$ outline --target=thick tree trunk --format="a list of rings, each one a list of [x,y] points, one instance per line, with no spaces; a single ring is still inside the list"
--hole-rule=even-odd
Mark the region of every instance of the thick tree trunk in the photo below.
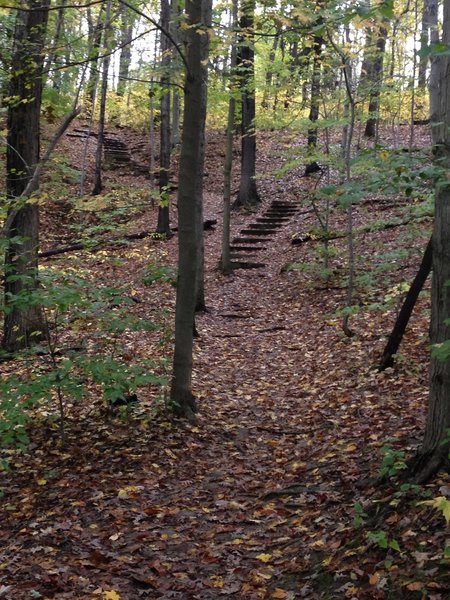
[[[439,356],[436,352],[442,344],[450,341],[450,287],[448,283],[450,279],[450,184],[444,180],[437,187],[435,205],[435,221],[433,233],[433,270],[431,300],[431,342],[433,349],[430,368],[430,388],[429,405],[423,442],[421,447],[411,466],[413,478],[419,482],[424,482],[444,466],[448,468],[448,455],[450,448],[449,432],[450,428],[450,359]],[[447,169],[450,168],[450,57],[445,55],[439,59],[439,124],[435,128],[436,153],[438,164]],[[443,44],[450,45],[450,3],[444,2]]]
[[[198,204],[202,202],[204,151],[204,132],[206,113],[207,87],[207,62],[209,42],[208,30],[211,20],[211,0],[187,0],[186,7],[188,29],[186,30],[187,46],[186,54],[187,70],[185,82],[183,131],[180,161],[178,202],[179,224],[179,259],[175,325],[175,344],[171,393],[171,400],[174,412],[177,416],[193,419],[197,408],[192,391],[193,341],[193,328],[196,298],[196,282],[198,255]]]
[[[162,93],[160,111],[160,165],[159,178],[160,200],[158,211],[158,219],[156,232],[167,236],[171,236],[169,207],[170,199],[170,189],[169,185],[170,171],[171,145],[170,122],[170,78],[169,74],[170,60],[170,42],[166,35],[161,35],[161,62],[162,70],[161,85]],[[169,31],[170,19],[170,7],[169,0],[161,0],[161,26],[165,31]]]
[[[241,75],[240,80],[242,104],[241,148],[242,152],[241,159],[241,175],[238,195],[234,203],[234,207],[253,207],[260,202],[255,179],[256,173],[256,142],[255,119],[256,114],[255,91],[254,52],[254,20],[255,0],[242,0],[242,13],[240,21],[240,27],[242,34],[241,44],[238,56],[238,63]]]
[[[394,365],[394,356],[397,352],[403,338],[404,333],[419,295],[431,270],[432,262],[432,240],[430,239],[425,250],[420,267],[411,285],[405,298],[385,348],[380,363],[379,368],[380,372]]]
[[[12,201],[24,192],[33,174],[39,159],[40,145],[40,114],[42,91],[42,74],[44,58],[43,52],[48,16],[49,0],[32,0],[22,5],[39,10],[19,11],[17,16],[10,78],[7,126],[6,185],[7,196]],[[9,353],[28,346],[37,341],[44,330],[44,323],[40,308],[31,302],[24,308],[15,307],[12,299],[36,289],[38,284],[39,209],[37,204],[26,204],[15,213],[4,233],[8,243],[5,258],[5,313],[3,347]]]

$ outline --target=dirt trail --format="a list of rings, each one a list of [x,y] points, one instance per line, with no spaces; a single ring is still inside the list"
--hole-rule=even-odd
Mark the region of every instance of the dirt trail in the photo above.
[[[55,442],[40,439],[30,457],[18,458],[7,486],[8,510],[0,536],[3,548],[0,562],[9,565],[0,585],[12,587],[3,597],[18,600],[29,598],[32,589],[49,598],[101,599],[104,592],[115,590],[123,600],[142,598],[191,600],[244,599],[345,598],[350,585],[358,586],[358,600],[380,597],[366,584],[375,567],[373,559],[354,576],[339,563],[339,549],[351,540],[355,503],[371,491],[370,479],[376,472],[380,445],[392,434],[413,445],[420,430],[425,396],[425,365],[413,378],[406,372],[379,375],[370,369],[388,327],[385,316],[353,318],[357,336],[350,341],[341,335],[339,319],[334,315],[345,293],[340,289],[313,287],[299,272],[282,272],[285,263],[310,260],[315,249],[290,247],[291,234],[314,223],[312,215],[298,215],[285,227],[281,228],[259,254],[265,268],[235,271],[229,278],[216,272],[221,230],[206,233],[207,280],[206,285],[208,312],[197,319],[200,336],[195,345],[194,389],[200,405],[198,424],[174,423],[163,417],[146,425],[116,420],[100,423],[96,418],[70,423],[68,448],[60,451]],[[137,277],[155,250],[155,243],[146,239],[122,254],[121,276],[131,276],[149,315],[155,309],[153,291],[146,291]],[[260,183],[267,205],[272,197],[292,199],[291,187],[267,181]],[[207,216],[220,215],[220,195],[210,191],[206,194]],[[103,258],[86,256],[86,267],[100,269],[102,278],[115,275],[102,265]],[[233,219],[236,233],[257,216],[241,214]],[[176,239],[162,245],[173,262],[176,251]],[[330,570],[330,580],[317,579],[314,574],[319,566]],[[414,339],[405,341],[412,353],[427,351]],[[136,339],[135,351],[145,347],[145,338]],[[336,244],[343,262],[346,242]],[[371,235],[367,235],[359,250],[370,247]],[[394,239],[395,233],[383,232],[385,243]]]

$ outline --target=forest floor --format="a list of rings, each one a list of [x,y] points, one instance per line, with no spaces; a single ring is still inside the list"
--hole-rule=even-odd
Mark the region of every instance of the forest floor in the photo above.
[[[205,232],[206,288],[207,312],[197,317],[193,386],[199,405],[198,423],[173,421],[164,407],[164,389],[148,386],[138,389],[139,402],[133,409],[107,410],[97,385],[79,403],[66,399],[66,443],[59,443],[56,402],[48,398],[33,415],[26,452],[4,451],[10,467],[1,476],[2,499],[0,529],[0,598],[19,600],[32,598],[216,600],[220,598],[255,599],[444,599],[449,597],[449,536],[443,512],[432,507],[435,498],[450,498],[449,475],[443,474],[418,489],[395,479],[377,485],[381,464],[397,475],[421,442],[427,403],[429,293],[422,294],[410,323],[394,368],[379,373],[376,367],[401,302],[404,286],[414,276],[431,230],[430,219],[365,233],[355,237],[358,283],[354,302],[362,308],[349,321],[355,336],[344,337],[338,312],[345,303],[346,238],[332,241],[331,277],[324,278],[320,241],[291,245],[292,237],[318,227],[311,205],[311,190],[322,182],[301,177],[304,168],[300,164],[279,178],[273,175],[304,143],[302,136],[274,131],[258,137],[261,206],[256,213],[233,214],[234,235],[262,214],[273,200],[298,201],[303,208],[257,254],[264,267],[223,275],[217,270],[221,237],[223,134],[209,132],[205,180],[205,217],[219,220],[215,230]],[[155,332],[125,332],[110,346],[88,323],[58,340],[58,347],[83,341],[86,353],[101,344],[127,361],[154,360],[156,374],[166,374],[171,353],[174,289],[165,276],[144,286],[145,275],[176,264],[177,236],[165,241],[149,238],[56,256],[41,263],[59,276],[81,275],[93,286],[117,286],[133,301],[129,311],[159,324]],[[106,171],[104,196],[69,203],[65,177],[74,197],[76,186],[69,180],[81,163],[82,141],[67,137],[43,188],[54,200],[43,207],[43,250],[98,232],[105,237],[155,229],[156,210],[147,200],[148,180],[128,167]],[[363,199],[355,210],[355,227],[405,216],[415,201],[397,196],[394,201],[375,195]],[[2,363],[2,377],[47,366],[42,356],[32,360]],[[122,129],[118,134],[145,153],[145,139]],[[346,214],[332,205],[331,228],[343,230]],[[417,128],[417,140],[428,145],[426,128]]]

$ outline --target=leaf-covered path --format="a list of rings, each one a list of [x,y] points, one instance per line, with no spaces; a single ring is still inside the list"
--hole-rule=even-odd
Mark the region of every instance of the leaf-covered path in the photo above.
[[[68,447],[60,449],[53,428],[38,435],[27,456],[14,455],[11,473],[5,475],[5,498],[1,525],[0,597],[22,600],[30,597],[91,599],[95,598],[213,600],[224,597],[248,599],[345,598],[418,598],[425,588],[438,600],[447,597],[437,549],[446,541],[441,517],[425,507],[411,515],[408,496],[395,502],[395,490],[376,491],[372,482],[379,469],[380,449],[387,439],[395,438],[403,450],[411,451],[419,440],[426,400],[426,343],[421,335],[427,318],[414,318],[403,350],[410,363],[382,375],[373,369],[394,315],[361,312],[352,322],[357,335],[350,340],[342,336],[336,310],[343,301],[344,289],[311,284],[311,276],[283,269],[287,263],[312,261],[313,248],[292,248],[290,235],[313,224],[313,216],[301,214],[278,231],[260,254],[265,268],[235,271],[229,278],[217,272],[219,232],[206,233],[208,312],[198,318],[199,337],[196,341],[194,387],[201,408],[196,425],[174,422],[162,414],[154,419],[100,417],[95,405],[70,422]],[[131,277],[130,285],[142,300],[137,307],[150,315],[158,309],[156,302],[174,303],[171,286],[145,290],[138,275],[150,256],[166,252],[173,261],[176,239],[162,245],[147,239],[123,252],[120,272],[110,265],[108,251],[80,259],[102,279]],[[372,516],[371,528],[377,531],[390,524],[389,537],[398,541],[400,551],[378,547],[352,526],[357,502]],[[365,235],[359,247],[361,261],[373,251],[373,243],[396,244],[396,232],[389,231]],[[267,180],[260,184],[267,198],[292,199],[292,188],[299,188],[299,180],[277,184]],[[220,197],[214,190],[206,195],[207,210],[219,213]],[[143,334],[129,340],[133,352],[149,351]],[[345,264],[345,241],[337,241],[339,267]],[[254,219],[254,215],[236,216],[236,231]],[[307,186],[302,183],[301,201],[308,207]],[[430,486],[434,496],[444,480]],[[144,392],[140,415],[147,405]]]

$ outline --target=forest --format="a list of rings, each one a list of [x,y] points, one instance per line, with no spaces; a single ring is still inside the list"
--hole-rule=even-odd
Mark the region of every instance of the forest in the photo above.
[[[298,600],[446,600],[450,591],[450,0],[0,0],[1,319],[0,357],[0,599],[162,600]]]

